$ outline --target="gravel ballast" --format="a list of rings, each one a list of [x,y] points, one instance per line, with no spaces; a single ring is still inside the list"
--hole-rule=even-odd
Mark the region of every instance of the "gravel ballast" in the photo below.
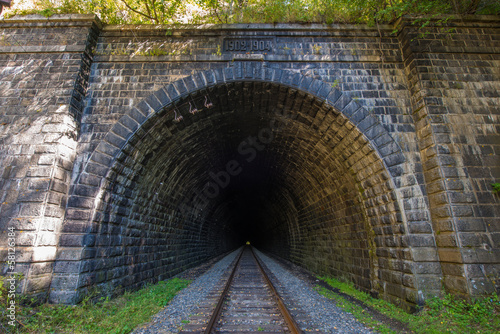
[[[308,332],[316,330],[326,333],[375,333],[356,320],[352,314],[346,312],[340,308],[332,301],[322,296],[288,270],[284,268],[275,261],[261,252],[256,250],[255,253],[273,275],[277,282],[270,278],[280,294],[284,299],[292,314],[297,312],[304,313],[307,317],[300,317],[297,321],[302,330]]]
[[[256,250],[256,254],[272,274],[271,279],[293,315],[297,316],[296,321],[304,332],[341,333],[375,333],[355,319],[353,315],[336,306],[334,302],[322,296],[313,289],[311,285],[300,279],[290,271],[271,258]],[[217,286],[221,285],[221,279],[240,251],[240,248],[224,257],[203,274],[198,277],[186,288],[179,293],[164,309],[154,316],[150,322],[137,328],[133,333],[137,334],[168,333],[178,333],[183,324],[183,320],[189,319],[196,311],[198,307]]]
[[[154,316],[150,322],[137,328],[133,333],[136,334],[151,334],[160,333],[164,334],[177,333],[182,325],[182,320],[188,319],[195,309],[219,283],[222,276],[239,253],[240,249],[238,249],[223,258],[203,274],[197,278],[186,288],[181,291],[164,309]]]

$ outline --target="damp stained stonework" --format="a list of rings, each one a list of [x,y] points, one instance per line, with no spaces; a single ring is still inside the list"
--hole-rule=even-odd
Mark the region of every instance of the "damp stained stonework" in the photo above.
[[[103,26],[91,16],[73,15],[44,18],[33,16],[3,20],[0,47],[0,225],[3,232],[12,227],[16,232],[16,270],[26,278],[18,285],[19,292],[56,303],[76,303],[92,288],[109,294],[165,279],[249,241],[260,250],[285,258],[316,273],[349,280],[361,289],[411,311],[430,297],[445,291],[467,297],[498,291],[499,252],[499,196],[492,192],[491,185],[499,180],[499,80],[496,37],[499,29],[498,20],[488,17],[453,22],[455,30],[451,43],[431,24],[424,38],[404,20],[396,23],[399,33],[392,34],[395,26],[366,27],[312,25],[230,25],[195,27],[149,27]],[[4,232],[0,241],[2,258],[9,256]]]

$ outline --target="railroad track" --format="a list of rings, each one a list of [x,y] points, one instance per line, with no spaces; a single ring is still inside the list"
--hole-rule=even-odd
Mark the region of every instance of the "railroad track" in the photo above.
[[[207,304],[201,306],[201,311],[198,315],[191,317],[189,323],[179,332],[185,334],[240,333],[302,333],[272,284],[254,253],[251,246],[245,246],[239,255],[235,265],[221,293],[212,295]]]

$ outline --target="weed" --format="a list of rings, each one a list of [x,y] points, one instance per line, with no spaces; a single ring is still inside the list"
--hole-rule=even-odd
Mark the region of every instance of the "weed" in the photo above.
[[[220,56],[222,55],[220,43],[217,47],[217,51],[216,52],[211,55],[214,55]]]
[[[320,55],[321,53],[322,46],[320,45],[313,45],[312,47],[314,51],[315,54]]]
[[[169,52],[158,47],[154,47],[144,52],[140,52],[139,55],[148,56],[155,56],[168,55],[172,55]]]
[[[45,17],[50,17],[54,15],[55,13],[53,9],[52,8],[48,8],[38,12],[41,15]]]
[[[493,183],[491,184],[493,188],[493,193],[500,194],[500,183]]]
[[[500,332],[500,319],[498,315],[500,311],[500,298],[495,294],[479,298],[469,302],[449,294],[441,298],[431,298],[419,313],[409,314],[389,302],[371,297],[370,295],[357,290],[352,283],[341,282],[331,278],[322,278],[331,286],[338,289],[342,292],[355,298],[390,318],[400,321],[416,333],[496,333]],[[339,295],[327,289],[318,287],[318,292],[328,298],[336,301],[338,306],[353,314],[359,321],[383,333],[393,333],[393,331],[385,325],[375,320],[359,305],[346,300]]]
[[[115,49],[110,52],[110,55],[128,55],[128,53],[126,49],[122,47],[122,48]]]
[[[0,45],[5,46],[9,46],[12,44],[10,43],[6,40],[5,36],[2,35],[0,38]]]
[[[367,326],[375,329],[381,333],[393,333],[387,326],[380,322],[376,320],[360,306],[356,304],[346,300],[339,295],[325,288],[321,287],[322,288],[318,288],[318,292],[324,296],[330,299],[335,300],[336,305],[340,307],[346,311],[353,314],[356,318],[358,320]]]
[[[189,281],[176,278],[160,282],[154,285],[150,285],[136,292],[127,292],[113,300],[106,297],[97,298],[97,294],[89,293],[80,304],[75,306],[43,304],[37,307],[25,306],[18,307],[16,317],[20,325],[15,327],[9,326],[3,316],[0,324],[0,328],[5,328],[7,333],[36,333],[40,332],[53,333],[128,333],[142,323],[149,321],[150,317],[160,310],[182,289],[188,285]],[[4,313],[7,305],[2,301],[0,308],[0,313]]]

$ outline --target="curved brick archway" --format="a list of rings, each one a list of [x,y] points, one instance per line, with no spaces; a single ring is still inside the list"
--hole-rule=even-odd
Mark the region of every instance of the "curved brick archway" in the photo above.
[[[54,272],[51,300],[71,302],[91,284],[115,290],[117,286],[130,288],[172,275],[207,258],[232,249],[248,237],[259,246],[320,273],[340,276],[354,281],[357,286],[408,308],[420,303],[419,285],[425,284],[426,272],[436,276],[437,256],[433,262],[419,262],[421,252],[435,252],[431,229],[414,233],[417,224],[410,225],[414,213],[422,210],[423,196],[409,169],[399,146],[372,114],[346,95],[320,81],[294,73],[238,63],[231,68],[202,72],[168,85],[152,94],[119,120],[96,149],[73,186],[59,247],[58,267],[72,268],[73,274]],[[189,111],[193,105],[204,106],[207,95],[214,108],[191,115]],[[223,178],[216,179],[221,171],[235,174],[227,187]],[[211,198],[206,186],[219,182],[219,192]],[[251,156],[249,138],[252,134],[260,141]],[[179,124],[172,121],[177,112],[185,117]],[[249,207],[261,208],[265,215],[255,214]],[[242,166],[245,161],[253,163],[251,167]],[[243,221],[239,227],[230,221]],[[420,225],[430,226],[428,222],[418,221]],[[264,221],[254,226],[250,221]]]

